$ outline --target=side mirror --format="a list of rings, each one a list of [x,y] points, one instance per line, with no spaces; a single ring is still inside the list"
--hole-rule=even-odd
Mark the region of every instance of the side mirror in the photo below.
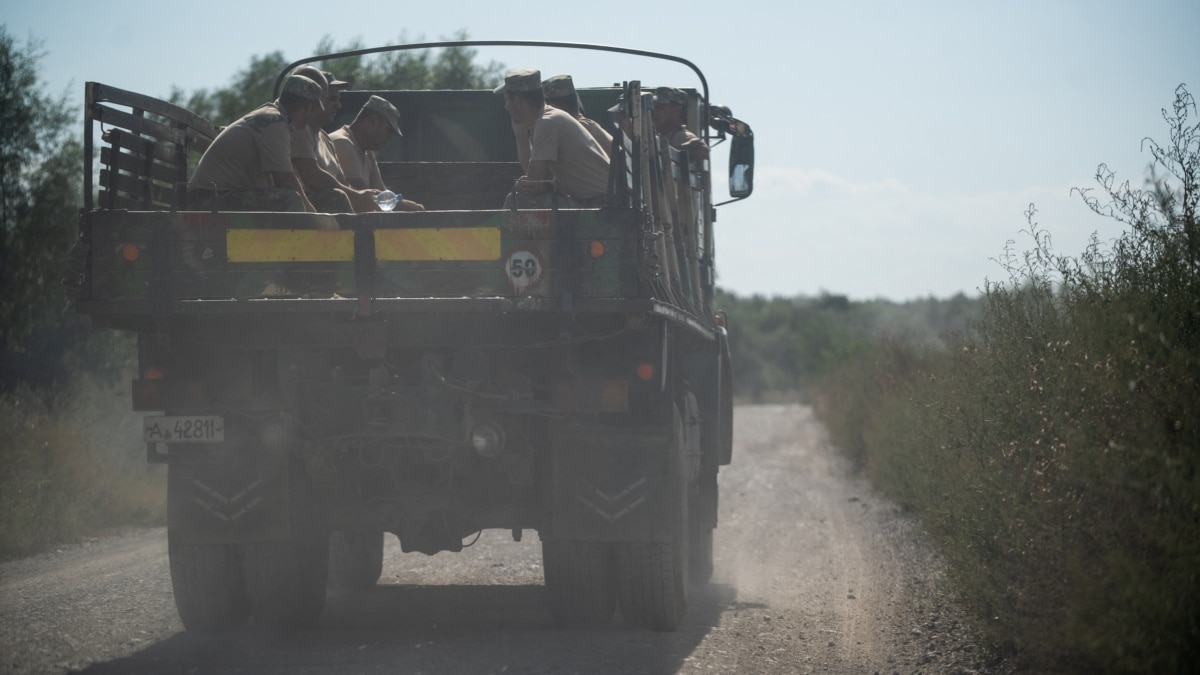
[[[753,134],[748,125],[739,122],[740,129],[735,129],[735,133],[732,137],[729,156],[729,190],[730,196],[736,199],[743,199],[749,197],[753,190],[754,144]]]

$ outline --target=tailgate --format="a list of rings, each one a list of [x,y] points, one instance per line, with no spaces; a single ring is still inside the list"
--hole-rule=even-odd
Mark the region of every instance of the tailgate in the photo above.
[[[561,211],[450,211],[411,213],[337,214],[92,211],[84,220],[91,240],[90,275],[84,303],[96,314],[105,301],[120,302],[128,311],[130,302],[150,302],[159,313],[175,301],[280,298],[556,298],[566,293],[579,298],[636,297],[638,293],[635,213],[627,209],[592,209]]]

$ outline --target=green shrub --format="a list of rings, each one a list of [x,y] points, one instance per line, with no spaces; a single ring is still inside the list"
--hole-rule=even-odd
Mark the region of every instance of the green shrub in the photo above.
[[[1033,249],[1023,257],[1005,255],[1010,281],[986,286],[984,315],[942,353],[897,341],[878,345],[826,381],[819,411],[834,434],[883,489],[919,513],[946,553],[953,578],[995,642],[1009,646],[1036,670],[1105,670],[1113,672],[1196,672],[1200,667],[1200,227],[1196,209],[1200,191],[1200,124],[1187,125],[1197,109],[1181,86],[1172,112],[1163,113],[1172,128],[1168,147],[1149,143],[1157,165],[1178,180],[1178,187],[1156,177],[1141,191],[1116,182],[1103,166],[1099,174],[1104,203],[1081,191],[1094,211],[1124,220],[1129,230],[1108,250],[1095,242],[1079,257],[1057,255],[1029,212]]]

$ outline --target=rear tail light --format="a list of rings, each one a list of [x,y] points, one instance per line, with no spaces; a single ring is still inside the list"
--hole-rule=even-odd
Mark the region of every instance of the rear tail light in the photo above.
[[[638,379],[644,382],[647,382],[653,379],[655,375],[655,368],[653,364],[648,362],[638,363],[636,370],[636,375]]]

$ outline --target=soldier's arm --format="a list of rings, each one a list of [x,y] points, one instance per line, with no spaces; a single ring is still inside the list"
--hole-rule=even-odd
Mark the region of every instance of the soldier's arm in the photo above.
[[[513,121],[512,124],[518,158],[523,170],[528,171],[531,148],[530,137],[530,130],[528,126],[520,122]]]
[[[549,160],[531,160],[526,175],[518,179],[516,189],[523,194],[532,196],[551,191],[553,187],[552,180],[553,176]]]
[[[373,200],[376,190],[360,190],[345,184],[320,166],[314,158],[308,157],[293,157],[292,161],[295,171],[303,185],[316,189],[339,189],[344,192],[354,208],[358,212],[377,210]]]
[[[349,141],[342,138],[333,138],[334,149],[339,163],[345,176],[346,183],[353,189],[361,190],[369,188],[368,179],[362,172],[361,161],[357,155],[357,151]]]

